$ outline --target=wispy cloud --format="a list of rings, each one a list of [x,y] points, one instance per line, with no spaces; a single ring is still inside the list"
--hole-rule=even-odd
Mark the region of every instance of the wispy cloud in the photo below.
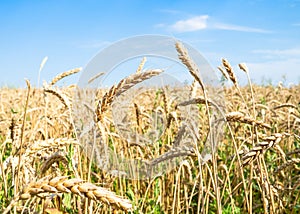
[[[261,33],[271,33],[271,31],[266,30],[258,28],[249,27],[245,26],[234,25],[221,23],[217,23],[213,25],[212,28],[223,30],[236,31],[244,32]]]
[[[161,24],[155,26],[158,27],[168,27],[171,31],[179,33],[186,32],[190,32],[202,30],[207,29],[215,29],[219,30],[236,31],[242,32],[257,33],[270,33],[272,32],[264,29],[262,29],[253,27],[236,25],[223,23],[215,22],[211,21],[209,16],[207,15],[198,15],[200,16],[195,16],[191,18],[187,19],[178,20],[178,21],[171,25]]]
[[[175,31],[176,32],[189,32],[201,30],[207,28],[207,21],[208,17],[207,15],[203,15],[201,16],[196,16],[192,18],[178,21],[174,24],[170,26],[171,30]]]
[[[279,59],[288,58],[299,58],[300,56],[300,48],[292,48],[290,49],[275,49],[273,50],[269,49],[253,50],[252,53],[259,54],[263,55],[264,57],[269,59],[276,58],[281,58]]]

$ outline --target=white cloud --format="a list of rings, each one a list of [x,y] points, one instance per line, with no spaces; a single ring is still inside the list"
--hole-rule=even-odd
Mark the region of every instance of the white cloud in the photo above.
[[[262,33],[271,33],[271,31],[263,30],[265,29],[255,28],[244,26],[234,25],[221,23],[217,23],[212,26],[212,27],[216,29],[225,30],[236,31],[245,32]]]
[[[272,32],[264,29],[263,29],[245,26],[234,25],[230,24],[214,22],[210,20],[208,15],[198,15],[200,16],[195,16],[189,19],[186,19],[180,20],[169,26],[164,24],[159,24],[154,26],[157,27],[167,27],[172,31],[180,33],[185,32],[190,32],[202,30],[207,29],[215,29],[219,30],[236,31],[242,32],[259,33],[270,33]]]
[[[201,15],[203,16],[196,16],[192,18],[184,20],[180,20],[178,21],[174,24],[170,26],[171,29],[177,32],[189,32],[201,30],[207,28],[207,19],[210,18],[206,15]]]

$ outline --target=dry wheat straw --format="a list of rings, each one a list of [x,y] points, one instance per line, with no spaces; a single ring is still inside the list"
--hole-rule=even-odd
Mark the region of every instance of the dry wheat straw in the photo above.
[[[280,105],[273,108],[271,109],[274,110],[286,107],[287,108],[291,108],[298,109],[298,107],[293,104],[289,103],[285,103],[285,104]]]
[[[48,85],[52,86],[60,80],[66,77],[79,72],[79,70],[80,72],[82,68],[74,68],[76,69],[72,69],[64,72],[60,74],[53,78],[50,84]]]
[[[18,166],[20,166],[22,161],[21,160],[23,156],[22,151],[23,151],[24,137],[26,121],[27,112],[29,101],[29,97],[31,90],[31,85],[29,81],[29,80],[26,79],[27,89],[27,93],[25,106],[24,110],[22,126],[21,131],[20,142],[19,153]],[[22,167],[18,167],[17,175],[15,179],[16,185],[14,188],[14,195],[18,195],[15,193],[17,193],[19,189],[19,185],[20,169]]]
[[[121,210],[128,211],[132,210],[132,205],[128,199],[124,199],[112,192],[105,188],[99,187],[93,184],[77,178],[70,179],[66,176],[62,176],[60,177],[56,177],[52,178],[48,177],[45,177],[35,182],[30,183],[27,187],[23,189],[22,193],[20,195],[20,199],[25,200],[30,198],[34,196],[43,197],[47,196],[50,193],[71,193],[76,194],[82,197],[86,197],[93,200],[102,202]]]

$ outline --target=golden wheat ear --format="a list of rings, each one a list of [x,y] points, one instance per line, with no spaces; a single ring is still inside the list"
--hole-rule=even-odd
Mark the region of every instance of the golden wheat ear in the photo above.
[[[49,85],[52,86],[62,79],[66,77],[77,73],[81,71],[83,69],[81,68],[74,68],[76,69],[72,69],[64,72],[60,74],[59,74],[53,78]]]
[[[113,85],[104,95],[98,102],[97,105],[96,111],[97,121],[101,121],[102,119],[102,115],[108,108],[112,103],[115,98],[139,83],[158,75],[164,71],[160,69],[154,69],[152,70],[148,70],[140,73],[136,73],[129,76],[121,80],[117,85]]]
[[[34,196],[41,197],[45,197],[53,193],[70,193],[91,199],[93,200],[102,202],[108,205],[127,212],[132,210],[132,205],[129,200],[123,198],[119,196],[105,188],[99,187],[93,184],[77,178],[70,179],[66,176],[62,176],[60,177],[56,177],[52,178],[48,177],[45,177],[37,181],[33,182],[23,189],[22,193],[20,195],[20,200],[26,200]]]

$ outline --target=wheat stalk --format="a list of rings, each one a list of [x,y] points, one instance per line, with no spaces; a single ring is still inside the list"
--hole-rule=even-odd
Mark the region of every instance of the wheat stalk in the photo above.
[[[285,103],[285,104],[280,105],[273,108],[271,109],[274,110],[282,108],[286,108],[284,107],[288,108],[292,108],[297,109],[299,108],[293,104],[289,103]]]
[[[97,74],[88,80],[88,84],[92,83],[92,82],[104,74],[104,72],[101,72]]]

